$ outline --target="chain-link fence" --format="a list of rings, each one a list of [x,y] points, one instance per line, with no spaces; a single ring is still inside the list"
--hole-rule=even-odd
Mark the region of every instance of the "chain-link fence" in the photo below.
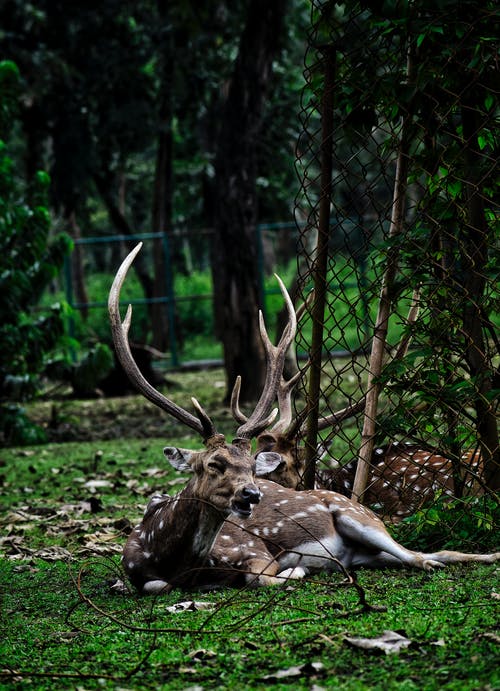
[[[301,186],[296,205],[296,221],[299,228],[299,294],[304,300],[313,288],[316,296],[299,322],[298,347],[310,353],[310,361],[304,369],[295,408],[309,410],[305,435],[307,454],[306,485],[320,479],[335,489],[361,497],[385,515],[396,519],[432,508],[436,526],[442,530],[450,497],[456,497],[474,525],[494,525],[498,518],[495,494],[500,484],[500,454],[497,423],[499,355],[497,293],[498,261],[498,142],[495,138],[499,112],[494,86],[498,74],[497,43],[489,39],[488,10],[467,2],[457,10],[450,30],[447,3],[424,6],[421,2],[389,19],[364,6],[349,11],[333,2],[313,2],[313,20],[305,62],[306,83],[301,112],[302,134],[298,142],[297,165]],[[321,461],[315,461],[319,442],[327,451]]]

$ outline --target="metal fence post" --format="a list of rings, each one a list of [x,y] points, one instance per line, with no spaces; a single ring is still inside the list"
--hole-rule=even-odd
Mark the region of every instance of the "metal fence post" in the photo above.
[[[74,307],[72,279],[72,273],[71,258],[65,255],[64,260],[64,275],[66,299],[72,311]],[[68,317],[68,332],[69,336],[73,341],[75,338],[75,323],[71,312]],[[73,347],[70,345],[70,355],[73,362],[76,362],[76,354]]]
[[[166,290],[166,303],[168,326],[168,334],[171,353],[171,362],[173,367],[177,367],[179,363],[178,357],[175,312],[175,297],[171,259],[170,245],[167,233],[162,233],[162,240],[164,255]]]

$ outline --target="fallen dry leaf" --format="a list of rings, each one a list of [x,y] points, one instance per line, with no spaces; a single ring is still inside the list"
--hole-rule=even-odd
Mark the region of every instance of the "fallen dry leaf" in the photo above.
[[[215,609],[215,604],[210,602],[194,601],[183,601],[170,606],[166,608],[166,611],[173,613],[188,611],[196,611],[203,610],[210,611]]]
[[[485,632],[481,634],[480,633],[480,638],[484,638],[493,642],[497,644],[497,645],[500,644],[500,635],[497,634],[493,632]]]
[[[280,670],[268,675],[265,675],[262,679],[269,682],[278,681],[284,679],[289,679],[300,678],[305,676],[309,677],[322,672],[324,669],[323,663],[319,662],[309,662],[299,666],[294,666],[286,669]]]
[[[413,643],[404,636],[394,631],[385,631],[381,636],[373,638],[363,638],[349,637],[345,636],[344,639],[348,644],[354,647],[367,650],[372,650],[378,652],[382,651],[386,654],[398,653],[403,649],[407,648]]]
[[[205,649],[199,649],[189,653],[189,657],[195,661],[201,661],[214,658],[218,655],[214,651]]]

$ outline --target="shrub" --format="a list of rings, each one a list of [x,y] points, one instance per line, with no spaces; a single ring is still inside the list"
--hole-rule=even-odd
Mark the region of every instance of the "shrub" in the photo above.
[[[70,239],[62,234],[49,243],[50,221],[47,199],[49,176],[43,172],[37,173],[31,189],[16,178],[13,160],[8,155],[5,143],[0,140],[0,236],[2,240],[2,251],[0,255],[0,290],[2,297],[0,304],[0,385],[1,389],[0,410],[0,433],[7,443],[30,443],[43,440],[43,431],[32,426],[27,419],[23,408],[15,403],[32,398],[37,393],[39,378],[50,354],[63,337],[63,306],[59,303],[43,311],[37,309],[40,298],[47,285],[60,270],[66,253],[70,251]],[[15,102],[12,96],[16,72],[11,63],[2,62],[0,66],[0,103],[5,89],[10,97],[3,104],[1,114],[2,133],[8,133],[8,110],[7,105]]]

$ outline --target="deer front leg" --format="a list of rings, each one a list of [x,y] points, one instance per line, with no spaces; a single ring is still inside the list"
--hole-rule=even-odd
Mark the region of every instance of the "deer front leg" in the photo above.
[[[246,530],[243,526],[228,519],[225,523],[211,551],[210,558],[211,566],[223,574],[226,573],[226,579],[222,575],[222,580],[229,580],[230,574],[239,573],[243,578],[244,584],[249,587],[257,587],[273,585],[282,585],[289,579],[296,579],[303,578],[307,572],[301,567],[289,568],[282,570],[278,558],[272,555],[263,539],[251,531]]]
[[[124,569],[132,584],[141,592],[145,594],[157,594],[161,592],[165,592],[169,587],[168,582],[160,577],[153,567],[152,554],[145,549],[143,542],[143,526],[140,524],[134,528],[128,539],[123,551],[122,562]]]
[[[264,558],[257,558],[249,560],[245,566],[245,580],[247,585],[256,587],[274,585],[284,585],[289,580],[298,580],[304,578],[306,571],[300,566],[279,571],[279,565],[277,561],[271,557],[272,562]]]

